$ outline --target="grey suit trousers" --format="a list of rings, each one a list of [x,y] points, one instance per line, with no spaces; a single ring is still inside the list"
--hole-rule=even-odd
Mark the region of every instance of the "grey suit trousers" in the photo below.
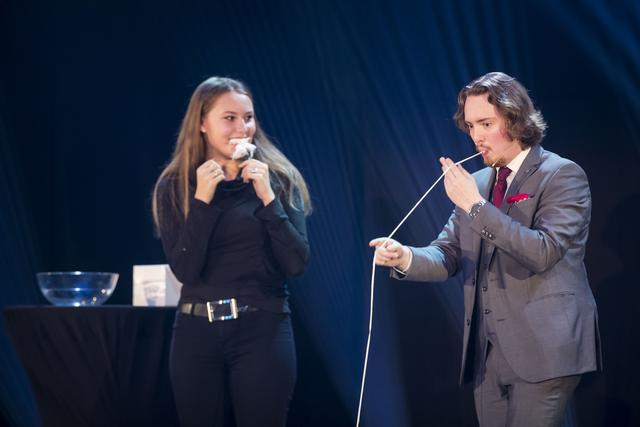
[[[477,415],[480,427],[561,427],[567,404],[582,376],[576,375],[556,378],[536,383],[527,382],[516,375],[508,364],[498,346],[490,345],[485,363],[477,363],[475,368],[474,383],[474,397]]]

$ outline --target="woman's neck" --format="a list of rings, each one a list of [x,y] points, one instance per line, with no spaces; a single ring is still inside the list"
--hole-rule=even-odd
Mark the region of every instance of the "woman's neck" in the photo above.
[[[239,161],[231,159],[223,158],[216,156],[211,156],[208,158],[213,160],[220,165],[225,175],[225,180],[230,181],[236,179],[240,172]]]

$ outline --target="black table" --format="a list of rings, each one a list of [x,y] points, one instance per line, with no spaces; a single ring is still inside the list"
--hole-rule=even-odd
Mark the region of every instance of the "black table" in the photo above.
[[[5,308],[4,313],[8,333],[28,375],[38,404],[44,426],[174,426],[178,425],[168,373],[169,348],[175,308],[118,306],[80,307],[23,306]]]

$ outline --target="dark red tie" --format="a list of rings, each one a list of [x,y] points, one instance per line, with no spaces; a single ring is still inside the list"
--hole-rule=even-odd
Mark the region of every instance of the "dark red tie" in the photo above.
[[[498,173],[498,177],[493,192],[492,199],[492,203],[498,208],[500,208],[503,202],[503,201],[507,187],[507,177],[510,175],[511,171],[508,167],[501,167]]]

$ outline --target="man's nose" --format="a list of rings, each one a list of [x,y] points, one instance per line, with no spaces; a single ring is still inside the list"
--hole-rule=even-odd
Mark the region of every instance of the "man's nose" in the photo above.
[[[470,136],[476,145],[482,143],[484,136],[483,132],[479,129],[473,128],[470,131]]]

